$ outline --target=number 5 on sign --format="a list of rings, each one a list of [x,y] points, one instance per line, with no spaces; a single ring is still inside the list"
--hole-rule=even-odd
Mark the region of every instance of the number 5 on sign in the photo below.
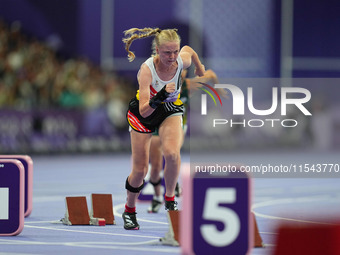
[[[182,170],[183,188],[183,201],[180,227],[181,225],[181,243],[183,254],[223,254],[244,255],[250,252],[253,243],[252,236],[253,231],[250,210],[250,181],[247,175],[238,173],[231,175],[224,175],[216,176],[209,174],[200,175],[193,178],[190,174],[190,166],[186,164]]]
[[[207,188],[206,193],[202,219],[209,220],[223,223],[225,227],[221,231],[217,228],[215,224],[202,224],[200,227],[200,231],[205,241],[214,246],[218,247],[222,247],[227,246],[233,243],[239,235],[240,231],[240,220],[238,216],[234,211],[229,208],[220,206],[220,203],[230,204],[234,204],[236,200],[236,192],[235,188]]]

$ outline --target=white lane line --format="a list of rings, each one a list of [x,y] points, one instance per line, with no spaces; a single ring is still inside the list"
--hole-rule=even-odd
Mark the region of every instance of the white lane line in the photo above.
[[[42,229],[47,230],[61,231],[78,233],[93,234],[103,235],[120,236],[133,237],[138,238],[136,237],[143,238],[149,238],[151,239],[160,238],[162,237],[154,236],[148,236],[136,234],[136,235],[127,234],[117,233],[108,233],[104,232],[88,231],[77,230],[67,229],[63,229],[48,227],[33,226],[29,225],[25,225],[25,227],[30,228]]]
[[[96,245],[77,243],[70,243],[69,246],[79,247],[86,248],[94,248],[98,249],[99,248],[103,249],[120,250],[140,251],[154,252],[161,253],[165,253],[176,254],[180,252],[180,248],[179,247],[167,248],[163,246],[158,246],[160,247],[155,248],[151,246],[147,247],[134,247],[110,245]]]
[[[58,223],[62,224],[63,223],[59,220],[60,221],[56,220],[58,221],[31,221],[25,220],[25,227],[27,223],[28,224],[40,224],[49,223],[60,224]]]
[[[298,203],[314,202],[319,201],[326,201],[335,200],[329,195],[323,195],[321,196],[312,196],[308,197],[292,198],[287,198],[268,201],[257,203],[256,203],[252,206],[252,210],[256,216],[268,219],[289,221],[307,223],[317,224],[330,225],[337,225],[339,224],[314,221],[297,219],[277,216],[265,214],[254,211],[254,209],[270,206],[281,205],[283,204]]]
[[[61,245],[72,246],[93,245],[98,245],[96,244],[105,245],[113,245],[132,246],[150,244],[157,244],[159,243],[159,239],[152,240],[148,241],[138,242],[129,242],[125,243],[119,242],[93,242],[95,241],[87,242],[88,241],[80,242],[52,242],[32,241],[12,240],[1,240],[0,238],[0,242],[5,245],[11,245],[15,244],[20,245]]]
[[[134,242],[136,243],[130,242],[126,243],[116,242],[46,242],[30,241],[10,240],[8,239],[4,240],[0,239],[1,245],[46,245],[59,246],[63,245],[64,246],[88,248],[94,248],[118,250],[122,250],[145,251],[161,253],[174,253],[174,251],[180,249],[177,247],[171,248],[167,248],[161,245],[158,239],[150,241],[142,242]],[[147,247],[130,247],[133,246],[138,246],[140,245],[154,245]]]
[[[278,199],[267,201],[265,201],[253,204],[252,209],[254,209],[268,206],[272,206],[280,204],[293,203],[312,202],[329,199],[331,197],[328,195],[324,195],[320,196],[314,196],[295,198],[288,198]]]
[[[10,252],[11,253],[7,252],[3,253],[5,252],[0,252],[0,255],[32,255],[32,253],[24,253]],[[40,254],[36,254],[34,255],[38,255]]]
[[[254,212],[256,216],[268,219],[278,220],[282,220],[295,222],[308,223],[315,224],[332,225],[337,225],[339,224],[332,223],[328,223],[315,221],[303,220],[291,218],[282,217],[266,215],[264,214]]]

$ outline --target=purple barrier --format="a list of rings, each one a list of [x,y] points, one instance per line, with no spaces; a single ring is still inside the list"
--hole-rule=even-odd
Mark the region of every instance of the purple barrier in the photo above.
[[[24,185],[25,187],[24,178],[24,168],[22,164],[19,160],[11,159],[0,159],[0,236],[17,235],[21,232],[24,226]]]
[[[55,152],[74,152],[105,151],[120,150],[126,148],[129,143],[127,142],[128,133],[127,129],[123,134],[118,134],[114,124],[108,116],[106,108],[97,109],[88,111],[80,110],[53,110],[31,111],[0,110],[0,153],[7,154],[16,154],[38,152],[36,153]]]
[[[20,161],[24,168],[24,216],[27,217],[31,214],[33,205],[33,162],[31,157],[27,155],[0,155],[0,161],[6,159],[12,159]]]

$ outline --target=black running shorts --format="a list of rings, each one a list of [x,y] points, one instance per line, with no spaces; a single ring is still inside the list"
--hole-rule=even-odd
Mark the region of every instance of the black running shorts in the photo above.
[[[127,112],[127,120],[129,124],[132,129],[138,132],[145,133],[153,133],[161,124],[167,117],[174,115],[183,115],[184,109],[183,103],[179,99],[175,102],[167,102],[163,103],[155,109],[155,110],[152,114],[145,118],[142,117],[139,112],[139,99],[138,101],[135,96],[129,103],[129,108]]]

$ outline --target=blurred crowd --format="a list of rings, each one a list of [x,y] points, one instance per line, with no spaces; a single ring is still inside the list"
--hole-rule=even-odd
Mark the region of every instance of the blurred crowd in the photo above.
[[[28,110],[52,108],[77,108],[94,109],[106,105],[115,112],[115,109],[120,110],[127,105],[127,101],[131,98],[135,90],[132,83],[114,73],[105,72],[95,65],[86,59],[80,58],[62,58],[54,49],[44,42],[38,40],[23,33],[19,22],[14,22],[9,25],[0,19],[0,108],[8,108],[22,110]]]

